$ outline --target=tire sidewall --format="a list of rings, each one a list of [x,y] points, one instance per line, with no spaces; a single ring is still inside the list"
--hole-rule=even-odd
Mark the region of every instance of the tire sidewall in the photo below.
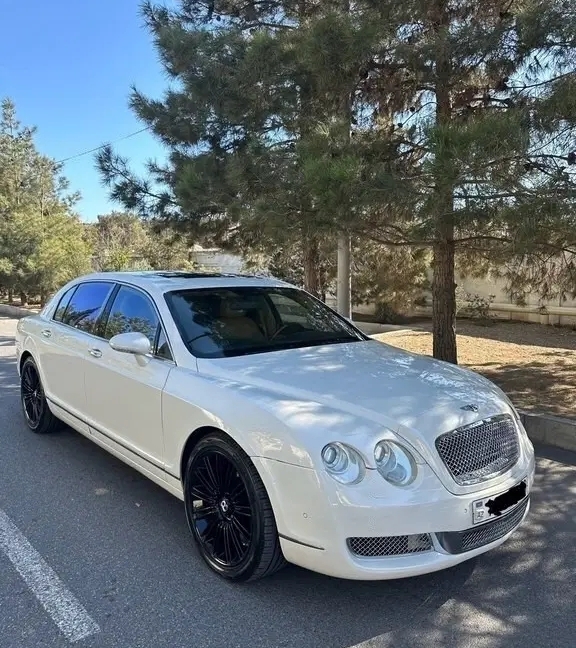
[[[210,435],[199,442],[192,452],[187,463],[184,482],[185,511],[188,525],[198,551],[210,568],[224,578],[236,581],[248,581],[259,565],[264,549],[264,513],[261,501],[258,496],[250,470],[249,458],[244,455],[243,451],[219,435]],[[211,558],[202,545],[198,537],[192,515],[192,504],[189,485],[194,459],[203,451],[211,448],[219,451],[232,461],[240,474],[246,488],[253,513],[251,546],[247,555],[240,565],[230,568],[224,566]]]

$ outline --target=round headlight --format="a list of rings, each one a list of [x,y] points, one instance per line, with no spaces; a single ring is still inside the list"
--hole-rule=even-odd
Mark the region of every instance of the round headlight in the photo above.
[[[321,455],[324,466],[329,475],[337,481],[343,484],[355,484],[362,480],[365,470],[364,461],[357,451],[350,447],[337,442],[327,444],[323,449]]]
[[[377,471],[390,483],[397,486],[406,486],[413,482],[417,474],[416,462],[409,451],[396,443],[389,441],[380,441],[375,448],[374,455]]]

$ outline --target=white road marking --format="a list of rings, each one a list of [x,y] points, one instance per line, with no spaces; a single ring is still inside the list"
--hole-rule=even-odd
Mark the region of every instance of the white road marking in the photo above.
[[[53,570],[33,547],[5,513],[0,508],[0,549],[7,557],[57,626],[70,642],[76,642],[100,631],[99,627],[75,597],[65,586]]]

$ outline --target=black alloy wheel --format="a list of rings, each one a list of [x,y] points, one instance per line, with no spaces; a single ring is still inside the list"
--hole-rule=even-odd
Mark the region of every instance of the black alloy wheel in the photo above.
[[[280,547],[273,511],[264,486],[252,462],[236,444],[224,434],[213,433],[201,440],[193,450],[188,461],[185,477],[185,503],[188,522],[200,554],[211,568],[225,578],[237,581],[255,580],[271,574],[281,568],[285,563]]]
[[[33,359],[29,357],[24,362],[21,369],[21,401],[26,423],[31,430],[37,433],[47,433],[53,431],[57,426],[58,422],[49,409],[45,396],[37,367]]]

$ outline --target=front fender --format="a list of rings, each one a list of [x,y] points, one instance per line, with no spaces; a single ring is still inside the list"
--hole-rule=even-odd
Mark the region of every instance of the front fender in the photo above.
[[[371,452],[373,439],[379,434],[375,424],[361,420],[353,415],[310,400],[303,400],[241,383],[205,376],[181,367],[175,367],[168,377],[163,396],[163,419],[166,468],[173,476],[178,476],[181,457],[187,440],[194,431],[202,427],[212,427],[225,431],[250,457],[259,457],[307,468],[318,468],[320,464],[320,453],[326,443],[337,440],[356,446],[362,451]]]

